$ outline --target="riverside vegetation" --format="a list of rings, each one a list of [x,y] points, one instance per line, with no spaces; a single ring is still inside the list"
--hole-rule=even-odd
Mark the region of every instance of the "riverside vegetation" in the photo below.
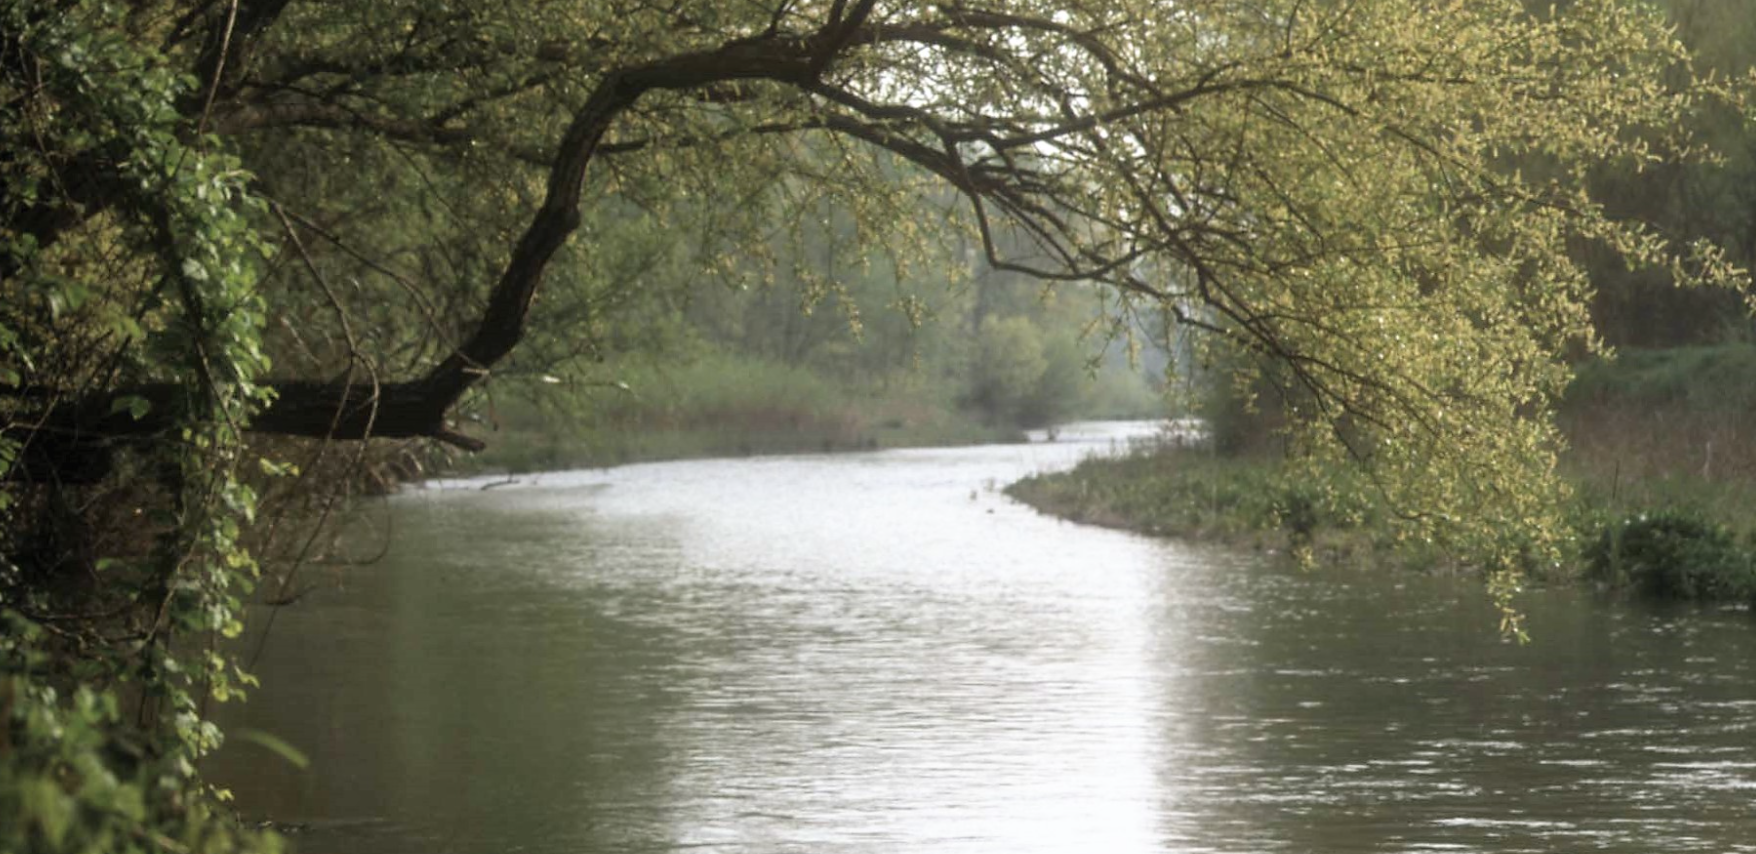
[[[1324,405],[1297,376],[1270,365],[1242,389],[1214,370],[1215,383],[1197,393],[1212,424],[1214,444],[1205,450],[1145,449],[1124,460],[1091,462],[1067,474],[1027,480],[1012,489],[1021,499],[1066,516],[1162,533],[1219,537],[1286,550],[1302,559],[1373,560],[1405,565],[1480,568],[1503,593],[1531,578],[1542,581],[1588,580],[1657,597],[1730,602],[1756,602],[1756,403],[1756,354],[1747,300],[1730,289],[1685,289],[1663,271],[1631,268],[1590,240],[1556,249],[1590,279],[1590,336],[1621,351],[1613,361],[1600,358],[1587,346],[1570,348],[1553,403],[1555,433],[1518,451],[1562,482],[1550,505],[1559,510],[1538,526],[1507,519],[1504,539],[1468,542],[1428,523],[1434,514],[1407,485],[1319,453],[1309,434],[1285,430]],[[1726,248],[1732,261],[1747,268],[1756,256],[1756,133],[1745,110],[1715,107],[1685,119],[1724,156],[1648,169],[1595,171],[1586,180],[1612,214]],[[1664,0],[1676,36],[1691,48],[1693,68],[1727,79],[1748,76],[1756,60],[1756,9],[1750,3]],[[1383,450],[1357,431],[1370,416],[1349,412],[1327,425],[1355,457],[1373,458]],[[1517,497],[1484,481],[1468,490],[1489,503]],[[1513,159],[1530,174],[1553,174],[1545,157]],[[1253,364],[1258,354],[1234,350],[1216,358]],[[1254,394],[1266,412],[1251,412],[1240,403]],[[1484,431],[1496,429],[1463,413],[1460,420]]]
[[[904,372],[884,380],[845,381],[812,366],[789,366],[735,354],[661,362],[629,359],[614,366],[616,383],[575,394],[510,397],[496,404],[489,415],[496,443],[483,453],[454,459],[444,469],[456,474],[514,473],[707,456],[854,451],[898,447],[1020,441],[1025,429],[1051,423],[1037,418],[989,419],[954,386],[923,373]],[[1051,409],[1063,418],[1149,419],[1161,415],[1165,405],[1146,376],[1123,365],[1111,365],[1096,376],[1087,376],[1082,357],[1065,375],[1067,394]]]
[[[710,3],[346,0],[0,0],[0,851],[274,851],[281,841],[235,823],[199,765],[222,741],[209,709],[253,686],[229,650],[253,603],[284,608],[374,460],[426,444],[478,452],[518,391],[614,388],[632,355],[659,353],[682,315],[704,353],[786,365],[824,319],[846,328],[949,317],[943,360],[902,333],[845,360],[878,359],[833,377],[859,393],[907,387],[905,364],[962,365],[980,381],[925,385],[990,428],[1054,417],[1042,393],[1068,375],[1064,329],[949,280],[995,273],[1034,281],[1081,322],[1120,332],[1170,329],[1194,359],[1225,351],[1263,354],[1310,397],[1287,424],[1303,455],[1334,460],[1366,447],[1360,476],[1395,494],[1411,535],[1493,563],[1498,586],[1516,582],[1519,553],[1541,562],[1566,537],[1550,409],[1609,317],[1646,331],[1676,285],[1711,303],[1747,285],[1749,225],[1748,181],[1725,176],[1744,163],[1748,74],[1678,32],[1739,42],[1756,16],[1732,0],[1455,0],[1194,0]],[[718,304],[722,294],[771,295],[785,316]],[[933,301],[946,283],[971,312]],[[629,385],[647,408],[666,391]]]
[[[949,256],[934,259],[938,286],[898,281],[898,272],[864,262],[839,271],[834,296],[812,295],[810,282],[789,276],[745,289],[716,291],[668,308],[650,324],[660,333],[569,371],[569,379],[514,374],[477,411],[493,440],[486,451],[449,461],[453,473],[515,472],[689,457],[858,450],[915,445],[946,445],[1019,440],[1025,430],[1075,418],[1152,418],[1167,409],[1158,380],[1168,356],[1145,335],[1135,335],[1135,354],[1092,327],[1104,323],[1100,294],[1092,290],[1047,293],[1018,277],[980,265],[964,270]],[[916,295],[917,322],[896,308],[900,286]]]
[[[1568,449],[1560,461],[1571,489],[1565,506],[1566,544],[1559,561],[1535,561],[1530,554],[1509,555],[1538,583],[1593,582],[1655,598],[1756,604],[1756,447],[1746,437],[1756,418],[1756,344],[1735,343],[1625,352],[1614,361],[1595,361],[1582,367],[1558,410]],[[1008,493],[1040,509],[1069,519],[1163,535],[1220,540],[1286,553],[1302,563],[1374,563],[1421,569],[1467,569],[1457,553],[1440,540],[1414,537],[1394,507],[1353,467],[1311,467],[1288,459],[1261,416],[1250,417],[1223,395],[1214,404],[1216,434],[1195,445],[1174,439],[1145,444],[1119,458],[1088,460],[1072,471],[1031,477],[1010,487]]]

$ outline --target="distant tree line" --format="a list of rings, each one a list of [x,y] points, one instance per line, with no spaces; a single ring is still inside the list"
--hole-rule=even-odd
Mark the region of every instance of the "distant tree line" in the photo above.
[[[296,567],[322,545],[311,524],[342,512],[331,487],[394,438],[475,450],[485,443],[462,415],[495,382],[578,368],[690,327],[781,357],[829,346],[819,321],[912,322],[923,305],[900,298],[901,321],[872,314],[861,300],[884,282],[931,283],[920,271],[887,276],[878,259],[930,260],[948,244],[977,253],[973,273],[1030,279],[1060,292],[1040,310],[975,282],[959,348],[975,379],[966,398],[998,419],[1042,420],[1069,363],[1044,318],[1099,293],[1112,323],[1165,322],[1193,338],[1192,356],[1271,372],[1306,403],[1289,412],[1289,435],[1315,463],[1352,461],[1422,535],[1491,555],[1509,540],[1536,554],[1557,540],[1552,404],[1595,330],[1648,316],[1635,280],[1703,288],[1744,284],[1745,219],[1693,220],[1704,205],[1741,217],[1743,195],[1713,193],[1702,142],[1742,145],[1740,86],[1702,72],[1653,6],[1635,1],[1159,0],[897,3],[851,0],[686,4],[533,0],[0,1],[0,713],[0,850],[217,851],[274,844],[229,822],[196,764],[221,741],[205,706],[247,690],[251,680],[224,651],[262,577],[258,556],[282,557],[265,598],[290,600]],[[741,282],[774,290],[711,319],[712,288]],[[1632,266],[1623,302],[1595,294],[1589,272]],[[1703,0],[1688,31],[1721,34],[1736,24]],[[897,363],[901,349],[845,354],[850,371]],[[791,290],[824,316],[780,321]]]

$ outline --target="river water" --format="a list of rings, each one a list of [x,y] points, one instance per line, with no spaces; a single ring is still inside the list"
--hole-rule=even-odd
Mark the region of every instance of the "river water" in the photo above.
[[[305,771],[238,737],[209,770],[235,790],[245,813],[299,824],[298,850],[322,854],[486,852],[1287,852],[1756,851],[1756,622],[1747,613],[1645,610],[1576,591],[1534,591],[1523,600],[1534,643],[1506,643],[1477,582],[1344,568],[1299,572],[1271,559],[1058,522],[1007,500],[997,486],[1114,447],[1135,425],[1087,425],[1047,444],[641,465],[547,475],[484,491],[481,481],[420,490],[366,511],[362,539],[388,537],[388,556],[362,567],[305,569],[307,579],[339,583],[279,612],[256,670],[265,684],[228,724],[273,733],[310,756]]]

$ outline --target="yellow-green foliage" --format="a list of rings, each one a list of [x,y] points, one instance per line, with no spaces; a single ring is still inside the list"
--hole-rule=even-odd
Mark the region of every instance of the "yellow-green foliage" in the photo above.
[[[1283,458],[1278,447],[1256,447],[1246,454],[1218,455],[1208,448],[1147,448],[1122,459],[1087,461],[1071,472],[1028,479],[1011,492],[1034,506],[1069,518],[1148,532],[1269,544],[1311,557],[1336,556],[1428,568],[1471,561],[1477,569],[1507,567],[1557,580],[1584,577],[1658,598],[1748,602],[1756,593],[1756,480],[1739,437],[1756,414],[1756,396],[1749,387],[1756,349],[1745,342],[1659,351],[1634,351],[1584,365],[1560,408],[1570,451],[1562,460],[1566,480],[1573,488],[1551,549],[1539,550],[1513,540],[1489,558],[1444,540],[1428,538],[1355,469],[1320,469]],[[1723,448],[1710,459],[1708,448]]]
[[[219,746],[221,734],[203,715],[210,701],[225,701],[253,683],[230,658],[188,638],[234,638],[257,568],[241,539],[256,502],[242,475],[244,425],[265,394],[255,382],[268,366],[259,341],[265,306],[256,285],[260,246],[247,219],[253,208],[237,161],[179,126],[173,106],[195,88],[156,52],[118,37],[120,10],[98,3],[63,3],[51,13],[30,3],[0,2],[0,162],[7,172],[0,198],[0,261],[7,300],[0,309],[0,386],[41,389],[40,397],[98,392],[118,375],[184,384],[161,440],[137,451],[130,464],[146,474],[133,484],[114,471],[102,486],[76,494],[95,517],[121,493],[133,512],[104,522],[136,530],[139,540],[114,553],[117,531],[87,531],[84,540],[47,535],[61,525],[78,527],[72,485],[33,483],[29,472],[13,470],[31,435],[30,408],[10,398],[0,410],[0,852],[205,852],[278,849],[277,841],[237,827],[196,772],[196,762]],[[119,162],[113,213],[76,238],[45,246],[27,229],[34,219],[67,213],[65,162],[96,154]],[[138,420],[151,410],[146,399],[122,396],[111,407]]]
[[[679,9],[642,0],[564,4],[330,0],[202,5],[0,0],[0,262],[15,293],[0,313],[0,465],[27,449],[41,404],[153,380],[183,409],[135,454],[150,546],[121,570],[151,583],[124,601],[119,635],[92,623],[50,651],[51,624],[19,608],[0,640],[48,654],[62,685],[7,656],[9,740],[25,733],[46,765],[11,779],[0,827],[34,851],[102,845],[72,832],[127,834],[138,848],[219,847],[160,841],[207,828],[191,763],[218,740],[194,712],[202,694],[229,695],[237,679],[225,661],[169,644],[170,634],[236,633],[237,598],[254,570],[240,543],[255,502],[236,474],[265,359],[260,322],[279,322],[272,346],[303,379],[404,380],[449,365],[434,392],[513,373],[500,344],[548,345],[517,370],[540,376],[551,360],[596,359],[664,313],[637,296],[685,292],[712,278],[757,287],[791,270],[805,303],[841,308],[851,328],[863,323],[841,271],[885,252],[897,282],[956,280],[906,274],[933,246],[1004,272],[1116,295],[1112,314],[1171,324],[1280,365],[1297,401],[1286,443],[1296,467],[1262,517],[1303,529],[1373,493],[1404,535],[1492,568],[1503,592],[1523,567],[1546,565],[1567,538],[1551,408],[1570,376],[1564,357],[1593,350],[1580,246],[1687,285],[1744,282],[1722,253],[1605,214],[1588,191],[1598,170],[1641,170],[1699,154],[1687,129],[1698,110],[1743,111],[1736,87],[1701,75],[1652,4],[1622,0],[1317,0],[705,3]],[[161,691],[138,718],[174,796],[117,799],[75,823],[41,780],[79,797],[99,755],[59,758],[26,718],[43,708],[124,735],[102,694],[124,676]],[[255,276],[251,216],[318,254]],[[0,582],[38,601],[66,593],[40,580],[61,568],[10,547]],[[1035,362],[1021,338],[995,336],[1003,387]],[[245,188],[268,187],[301,224],[267,217]],[[773,248],[787,237],[835,239],[824,258]],[[458,441],[436,411],[402,427]],[[669,233],[699,232],[698,252],[671,253]],[[27,496],[6,483],[9,530]],[[69,603],[85,614],[111,613],[100,596]],[[921,199],[945,200],[946,214],[923,217]],[[134,395],[109,402],[129,414],[147,401]],[[499,340],[455,350],[479,329]],[[96,297],[123,310],[77,309]],[[576,222],[573,245],[549,254]]]
[[[1129,301],[1117,311],[1178,314],[1182,326],[1288,366],[1286,380],[1309,394],[1293,421],[1295,452],[1326,465],[1352,457],[1427,536],[1491,555],[1514,543],[1541,551],[1558,540],[1557,436],[1546,414],[1569,377],[1562,356],[1591,350],[1587,282],[1572,252],[1582,246],[1685,285],[1743,281],[1713,246],[1673,245],[1658,231],[1606,216],[1589,192],[1590,176],[1700,156],[1687,121],[1702,110],[1741,111],[1740,92],[1723,78],[1693,78],[1690,58],[1654,5],[1623,0],[1523,1],[1120,0],[1099,4],[1031,0],[1000,4],[727,4],[678,20],[636,0],[613,0],[532,14],[522,3],[480,6],[454,22],[413,3],[296,3],[259,49],[259,68],[318,68],[290,91],[342,90],[374,120],[304,129],[372,142],[375,128],[457,115],[445,128],[477,157],[550,152],[592,93],[624,72],[676,71],[619,114],[605,140],[616,152],[590,164],[587,198],[650,213],[655,230],[687,226],[715,239],[677,275],[687,286],[709,276],[755,285],[792,276],[809,300],[839,310],[848,264],[886,246],[900,271],[929,244],[991,257],[995,269],[1109,285]],[[535,207],[540,172],[476,190],[513,223]],[[471,44],[464,71],[433,61],[428,44]],[[716,80],[703,67],[730,68],[754,44],[771,63]],[[919,199],[964,193],[946,216],[922,216]],[[607,256],[587,236],[569,257],[587,269]],[[838,241],[820,255],[776,249],[827,235]],[[783,60],[801,44],[835,45],[810,63]],[[425,326],[412,311],[390,334],[408,338]],[[399,74],[371,74],[391,56]],[[469,98],[483,85],[505,97]]]
[[[302,127],[296,142],[321,152],[336,135],[377,150],[387,127],[420,136],[433,115],[446,120],[432,146],[454,145],[504,168],[494,181],[461,183],[472,210],[504,225],[494,240],[505,249],[536,204],[545,176],[494,159],[509,153],[541,160],[596,93],[640,79],[652,84],[610,120],[603,157],[586,164],[585,198],[602,200],[566,262],[596,274],[617,231],[604,211],[640,210],[655,234],[686,227],[710,237],[687,263],[665,263],[678,287],[717,277],[750,286],[795,279],[806,303],[845,311],[846,271],[882,255],[900,275],[931,245],[987,259],[994,270],[1111,287],[1124,301],[1117,313],[1174,314],[1182,328],[1277,362],[1307,401],[1292,419],[1294,452],[1322,467],[1351,458],[1426,537],[1485,554],[1551,549],[1560,536],[1556,433],[1546,413],[1569,378],[1564,356],[1592,350],[1587,281],[1573,254],[1580,246],[1686,285],[1743,281],[1714,246],[1672,244],[1657,230],[1607,216],[1589,192],[1592,175],[1702,157],[1687,120],[1703,110],[1741,111],[1741,91],[1724,79],[1692,76],[1690,57],[1653,5],[1622,0],[1524,1],[1121,0],[1098,4],[1036,0],[999,4],[727,4],[677,19],[637,0],[611,0],[534,14],[521,2],[476,7],[452,20],[406,1],[294,3],[255,54],[263,74],[314,68],[288,86],[259,88],[322,114],[368,115]],[[420,352],[425,317],[382,318],[386,351]],[[267,113],[239,110],[238,133],[283,144]],[[594,288],[579,323],[607,336],[618,326],[595,309],[614,300]],[[461,70],[430,55],[441,44],[470,45]],[[641,265],[630,264],[625,292],[643,292]],[[921,198],[944,200],[945,215],[922,216]],[[295,93],[345,91],[340,106]],[[817,239],[831,242],[820,254],[795,250]]]

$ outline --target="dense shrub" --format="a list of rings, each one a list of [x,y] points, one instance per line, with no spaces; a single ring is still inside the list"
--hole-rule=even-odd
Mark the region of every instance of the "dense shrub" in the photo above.
[[[1630,586],[1654,598],[1711,601],[1756,601],[1756,559],[1724,526],[1682,511],[1666,511],[1629,517],[1606,525],[1586,550],[1585,559],[1590,575],[1620,586]]]

